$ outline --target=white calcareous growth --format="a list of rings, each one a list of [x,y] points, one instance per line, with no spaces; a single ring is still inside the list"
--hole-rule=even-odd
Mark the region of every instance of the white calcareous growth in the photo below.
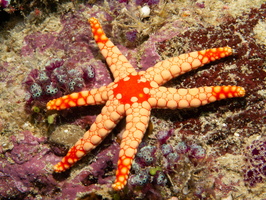
[[[146,18],[150,16],[150,11],[151,11],[149,7],[150,6],[144,5],[146,6],[141,7],[139,11],[140,11],[140,17],[142,18]]]

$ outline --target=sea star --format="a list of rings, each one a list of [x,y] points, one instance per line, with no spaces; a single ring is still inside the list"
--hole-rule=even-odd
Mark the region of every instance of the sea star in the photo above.
[[[160,86],[171,79],[191,70],[202,66],[210,62],[232,54],[232,49],[229,47],[224,47],[216,48],[184,54],[160,62],[144,71],[137,72],[134,68],[120,51],[106,36],[98,20],[94,18],[89,19],[94,38],[101,52],[110,68],[114,78],[114,82],[96,89],[74,93],[47,102],[47,110],[60,110],[78,106],[105,104],[95,121],[84,135],[69,151],[62,161],[54,166],[55,172],[61,172],[66,170],[72,166],[76,162],[102,142],[108,134],[125,115],[126,117],[126,130],[123,132],[119,155],[118,166],[116,173],[116,180],[112,186],[114,190],[119,190],[123,189],[127,182],[132,162],[148,125],[150,114],[152,108],[160,108],[179,109],[183,108],[196,107],[222,99],[236,97],[241,97],[245,95],[244,88],[237,86],[217,86],[203,87],[188,89],[180,89],[161,87]]]

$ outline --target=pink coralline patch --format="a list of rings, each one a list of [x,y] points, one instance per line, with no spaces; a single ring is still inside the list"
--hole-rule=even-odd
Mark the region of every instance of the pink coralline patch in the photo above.
[[[0,75],[1,73],[0,80],[1,82],[6,81],[9,76],[9,73],[7,71],[8,67],[8,63],[4,62],[6,63],[1,64],[0,67]]]
[[[63,28],[58,35],[57,39],[55,42],[54,46],[59,49],[63,49],[66,53],[67,55],[85,53],[90,53],[84,57],[89,57],[89,58],[94,56],[89,52],[88,51],[90,48],[89,41],[91,38],[89,33],[90,31],[87,21],[84,17],[79,14],[67,14],[62,16],[61,21],[64,27]],[[83,57],[81,56],[80,56],[81,60]]]
[[[26,45],[21,49],[21,55],[23,56],[27,56],[38,50],[41,52],[42,52],[51,47],[56,39],[56,34],[54,33],[44,33],[36,32],[36,33],[29,35],[24,38],[24,41]]]
[[[56,181],[49,175],[45,169],[45,165],[49,162],[57,159],[55,155],[52,154],[48,147],[44,145],[47,139],[43,138],[38,138],[34,136],[29,131],[25,131],[15,136],[12,137],[10,142],[12,142],[14,146],[11,150],[2,153],[0,160],[1,163],[0,168],[0,196],[9,198],[12,197],[18,199],[22,199],[39,183],[47,186],[44,188],[39,188],[39,193],[45,193],[52,190],[55,185],[56,185]]]
[[[58,157],[53,153],[47,143],[47,138],[43,137],[35,137],[30,131],[25,131],[15,136],[12,137],[10,142],[14,145],[13,149],[1,152],[0,163],[0,195],[1,199],[36,199],[38,195],[45,196],[51,199],[75,199],[78,192],[92,192],[100,188],[100,185],[108,185],[113,177],[112,175],[108,176],[105,173],[114,169],[113,163],[117,162],[118,147],[119,145],[115,143],[107,147],[95,156],[95,161],[88,168],[84,168],[78,175],[69,177],[69,172],[61,176],[54,174],[49,169],[48,163],[54,163],[58,161]]]
[[[59,33],[44,33],[36,32],[29,35],[24,38],[25,44],[21,51],[23,56],[27,55],[31,55],[33,53],[38,49],[42,52],[50,48],[61,50],[65,50],[65,56],[67,57],[80,56],[74,60],[77,61],[84,60],[83,58],[87,59],[92,57],[89,46],[90,35],[88,34],[90,30],[88,27],[87,21],[83,17],[78,14],[67,14],[62,16],[61,21],[63,28]]]
[[[149,39],[144,43],[144,51],[141,58],[140,62],[141,70],[146,70],[150,67],[154,65],[159,61],[161,60],[160,53],[160,47],[157,46],[166,42],[169,38],[172,38],[178,34],[179,34],[182,29],[182,22],[179,20],[172,22],[169,26],[169,27],[172,26],[176,28],[174,29],[169,29],[163,28],[159,30],[158,31],[156,34],[150,35]],[[172,57],[174,55],[169,55],[169,57]]]
[[[244,180],[248,186],[252,187],[256,186],[257,183],[261,183],[265,182],[266,178],[266,138],[262,136],[262,138],[258,140],[254,140],[251,145],[246,148],[245,158],[245,162],[246,164],[244,167]]]
[[[114,162],[115,164],[118,160],[119,148],[119,144],[115,142],[114,143],[105,149],[100,152],[95,158],[95,162],[91,163],[89,166],[90,170],[87,171],[83,173],[78,176],[82,183],[82,184],[86,186],[91,185],[96,183],[101,184],[106,184],[110,183],[113,179],[111,175],[110,176],[106,174],[108,171],[112,172],[115,168]]]
[[[200,8],[205,8],[205,6],[204,2],[198,2],[197,1],[196,6]]]
[[[0,0],[0,9],[2,7],[3,8],[7,8],[9,6],[10,2],[10,0]]]

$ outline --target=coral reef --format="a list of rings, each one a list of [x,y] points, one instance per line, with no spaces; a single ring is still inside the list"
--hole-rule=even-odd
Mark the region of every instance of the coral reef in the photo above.
[[[81,170],[79,173],[69,179],[64,178],[60,175],[52,174],[49,165],[59,161],[58,157],[51,151],[51,149],[47,143],[47,139],[43,137],[39,138],[32,135],[32,133],[28,131],[24,131],[16,136],[12,137],[9,142],[13,144],[13,148],[8,151],[1,150],[0,181],[1,185],[0,190],[1,199],[32,199],[41,198],[41,196],[51,199],[75,199],[78,193],[85,193],[87,190],[94,191],[98,188],[110,183],[112,175],[108,176],[107,174],[108,170],[113,170],[113,166],[112,163],[118,161],[113,159],[118,152],[118,144],[116,143],[108,147],[95,156],[95,162]],[[57,181],[61,179],[61,183]],[[98,182],[99,186],[96,185]]]
[[[55,179],[51,175],[47,173],[46,165],[50,162],[54,162],[54,160],[57,160],[56,156],[52,153],[48,147],[44,145],[46,141],[45,137],[40,138],[34,137],[29,131],[25,131],[15,136],[17,137],[13,136],[9,142],[13,144],[13,148],[8,151],[1,151],[1,164],[0,168],[1,174],[1,184],[0,193],[1,197],[8,199],[9,198],[13,198],[22,199],[27,196],[31,196],[30,191],[32,191],[32,188],[38,188],[38,194],[34,195],[41,195],[54,190],[54,188],[57,184]]]
[[[104,1],[90,1],[91,4],[76,4],[68,3],[60,5],[60,13],[52,12],[58,9],[58,3],[42,1],[48,7],[32,3],[25,10],[25,25],[11,17],[15,10],[20,11],[17,6],[4,8],[0,14],[9,13],[0,35],[0,89],[0,114],[0,162],[0,194],[2,199],[40,199],[46,197],[53,199],[75,199],[92,198],[105,199],[141,197],[157,199],[175,198],[182,199],[238,199],[266,199],[265,192],[265,146],[265,106],[266,100],[265,89],[265,22],[266,4],[261,1],[217,1],[193,2],[181,1],[177,4],[170,1],[166,4],[162,1],[137,1],[146,3],[136,5],[136,1]],[[30,118],[25,112],[25,105],[31,98],[30,108],[36,121],[48,121],[47,117],[39,104],[34,104],[39,97],[42,104],[51,96],[45,93],[46,87],[39,82],[54,73],[55,83],[61,86],[55,74],[57,68],[64,70],[60,74],[67,69],[68,83],[71,78],[70,69],[78,70],[91,66],[95,74],[93,81],[85,82],[86,87],[93,88],[110,83],[111,78],[103,60],[93,42],[86,19],[93,16],[100,18],[109,37],[113,40],[136,68],[145,70],[160,60],[186,52],[226,45],[231,46],[234,50],[234,55],[214,64],[187,74],[168,83],[172,87],[195,87],[211,85],[237,84],[247,89],[247,95],[243,99],[226,100],[195,109],[172,111],[152,111],[152,129],[146,134],[142,148],[150,151],[136,158],[131,178],[131,186],[121,193],[114,193],[110,187],[113,180],[116,160],[119,145],[111,136],[98,148],[80,162],[76,167],[62,174],[52,174],[52,165],[58,162],[67,149],[68,137],[63,137],[65,129],[76,131],[74,124],[87,129],[95,114],[99,114],[100,108],[83,108],[61,113],[48,125],[44,123],[40,126],[28,122]],[[144,19],[140,18],[140,8],[149,2],[157,2],[149,6],[151,15]],[[29,74],[36,74],[26,87],[29,92],[32,85],[36,83],[27,99],[25,100],[25,81]],[[63,64],[47,73],[46,67],[63,60]],[[70,89],[66,85],[59,88],[57,95]],[[64,129],[55,131],[51,124],[55,124]],[[121,128],[117,128],[113,133],[119,133]],[[146,159],[150,154],[154,160]],[[82,88],[74,87],[76,91]],[[63,143],[59,142],[62,136]]]
[[[151,198],[151,196],[160,196],[165,193],[165,187],[161,187],[168,185],[168,187],[172,188],[176,185],[182,185],[182,179],[180,179],[180,175],[176,169],[183,171],[185,167],[187,171],[192,171],[196,169],[196,167],[201,168],[207,168],[205,160],[206,154],[206,150],[202,146],[191,141],[181,141],[174,145],[168,143],[166,138],[166,140],[158,140],[157,144],[149,145],[145,144],[145,142],[141,143],[140,147],[132,167],[133,174],[129,177],[129,188],[131,188],[131,196],[137,198]],[[174,130],[170,128],[169,132],[164,130],[157,133],[157,138],[165,138],[173,134]],[[198,194],[196,196],[201,196],[204,190],[194,192]],[[205,183],[194,184],[197,185],[192,187],[202,187]],[[139,191],[143,191],[140,194]],[[137,190],[133,188],[138,188]],[[206,186],[205,190],[207,190]]]

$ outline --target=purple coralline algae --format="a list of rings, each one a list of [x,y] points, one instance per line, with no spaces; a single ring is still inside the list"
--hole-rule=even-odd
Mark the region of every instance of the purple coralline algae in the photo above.
[[[22,199],[30,194],[33,188],[38,188],[38,194],[44,194],[53,191],[57,184],[53,177],[47,173],[46,167],[47,163],[52,162],[59,159],[50,151],[48,146],[45,145],[46,139],[34,137],[29,131],[24,131],[17,136],[13,136],[10,141],[15,146],[10,150],[1,152],[1,163],[0,167],[1,179],[0,196],[4,198],[13,198]]]
[[[7,8],[9,6],[10,2],[10,0],[0,0],[0,9],[2,7],[3,8]]]
[[[146,4],[151,5],[155,5],[159,3],[159,0],[132,0],[135,1],[136,5],[141,5]],[[129,3],[130,0],[118,0],[118,2],[123,3]]]
[[[160,144],[162,144],[166,143],[166,141],[170,138],[173,133],[173,130],[164,130],[159,132],[161,133],[156,135],[156,136]]]
[[[136,0],[136,4],[139,5],[147,4],[150,5],[154,5],[159,3],[159,0]]]
[[[111,184],[113,176],[109,176],[105,173],[114,169],[113,163],[117,163],[118,145],[116,142],[103,150],[94,158],[95,161],[86,168],[82,169],[78,175],[72,177],[68,180],[62,181],[63,176],[59,174],[55,174],[49,169],[51,164],[54,164],[60,160],[50,149],[46,138],[40,138],[33,136],[31,132],[25,130],[16,137],[12,137],[10,142],[15,146],[10,150],[6,151],[1,150],[0,181],[0,195],[3,199],[7,199],[11,198],[16,199],[35,199],[42,195],[49,199],[75,199],[75,198],[79,192],[94,191],[106,184]],[[99,186],[94,185],[99,183]]]
[[[56,33],[44,33],[36,32],[36,33],[29,35],[27,35],[24,39],[26,45],[21,49],[21,54],[24,56],[26,56],[31,54],[36,51],[44,52],[44,51],[52,46],[56,39]]]
[[[135,30],[131,31],[130,31],[126,33],[126,39],[131,42],[136,42],[137,38],[137,36],[138,32]]]
[[[249,185],[247,186],[253,187],[257,185],[255,184],[261,183],[265,183],[266,179],[266,138],[262,136],[262,138],[258,140],[254,140],[251,145],[246,148],[245,158],[245,162],[246,164],[244,167],[244,181]]]
[[[243,13],[238,18],[225,11],[231,6],[225,5],[223,15],[212,25],[200,20],[209,7],[207,2],[193,2],[187,9],[177,6],[168,11],[163,10],[159,1],[131,1],[121,0],[119,1],[95,1],[95,5],[80,5],[74,2],[77,10],[65,9],[60,19],[58,30],[33,32],[24,38],[24,46],[18,49],[13,43],[17,38],[5,39],[6,51],[12,53],[4,62],[0,61],[0,81],[9,91],[1,95],[1,116],[0,123],[1,137],[9,138],[9,149],[5,150],[3,144],[0,148],[0,196],[4,199],[39,199],[43,198],[58,199],[92,199],[94,194],[111,200],[116,195],[122,199],[168,199],[172,198],[185,199],[232,199],[238,196],[244,199],[254,199],[255,196],[264,199],[263,192],[249,192],[265,182],[265,136],[262,135],[265,130],[265,85],[263,81],[265,77],[265,42],[260,42],[263,35],[256,31],[264,23],[266,16],[266,4]],[[49,130],[45,137],[33,136],[32,131],[26,131],[22,125],[28,118],[17,120],[17,115],[10,116],[6,113],[17,114],[13,109],[21,107],[23,100],[17,98],[22,92],[18,90],[12,91],[14,85],[20,85],[23,77],[23,85],[28,92],[27,101],[35,112],[40,112],[39,107],[43,109],[48,99],[82,89],[98,88],[111,82],[111,77],[94,41],[86,18],[94,16],[100,19],[107,34],[136,68],[145,70],[161,60],[187,52],[221,46],[231,46],[234,50],[234,55],[192,72],[183,75],[167,84],[177,88],[185,87],[189,88],[213,85],[239,85],[247,89],[247,95],[241,99],[225,100],[191,110],[153,110],[152,117],[167,121],[172,127],[161,130],[158,120],[153,124],[154,130],[145,138],[133,164],[127,189],[121,193],[113,193],[110,186],[114,179],[119,143],[109,138],[71,169],[63,173],[57,174],[52,172],[52,166],[60,160],[67,147],[53,141],[49,134],[54,131],[54,125],[42,126],[42,134]],[[74,124],[87,129],[94,120],[92,115],[99,114],[100,108],[84,107],[62,112],[55,125]],[[245,163],[242,170],[231,170],[230,165],[222,167],[218,160],[228,155],[235,157],[242,155],[244,151]],[[136,4],[142,6],[149,4],[151,11],[149,17],[144,19],[139,18]],[[258,134],[262,136],[246,148],[245,139]],[[231,176],[232,171],[238,175],[235,181]],[[186,15],[182,15],[182,10],[189,10]],[[118,128],[113,131],[116,133],[122,131]],[[19,131],[13,127],[18,127],[25,131]],[[37,133],[40,127],[34,126]],[[14,54],[20,55],[13,59]],[[56,137],[60,138],[61,131]],[[193,14],[195,18],[188,17]]]

